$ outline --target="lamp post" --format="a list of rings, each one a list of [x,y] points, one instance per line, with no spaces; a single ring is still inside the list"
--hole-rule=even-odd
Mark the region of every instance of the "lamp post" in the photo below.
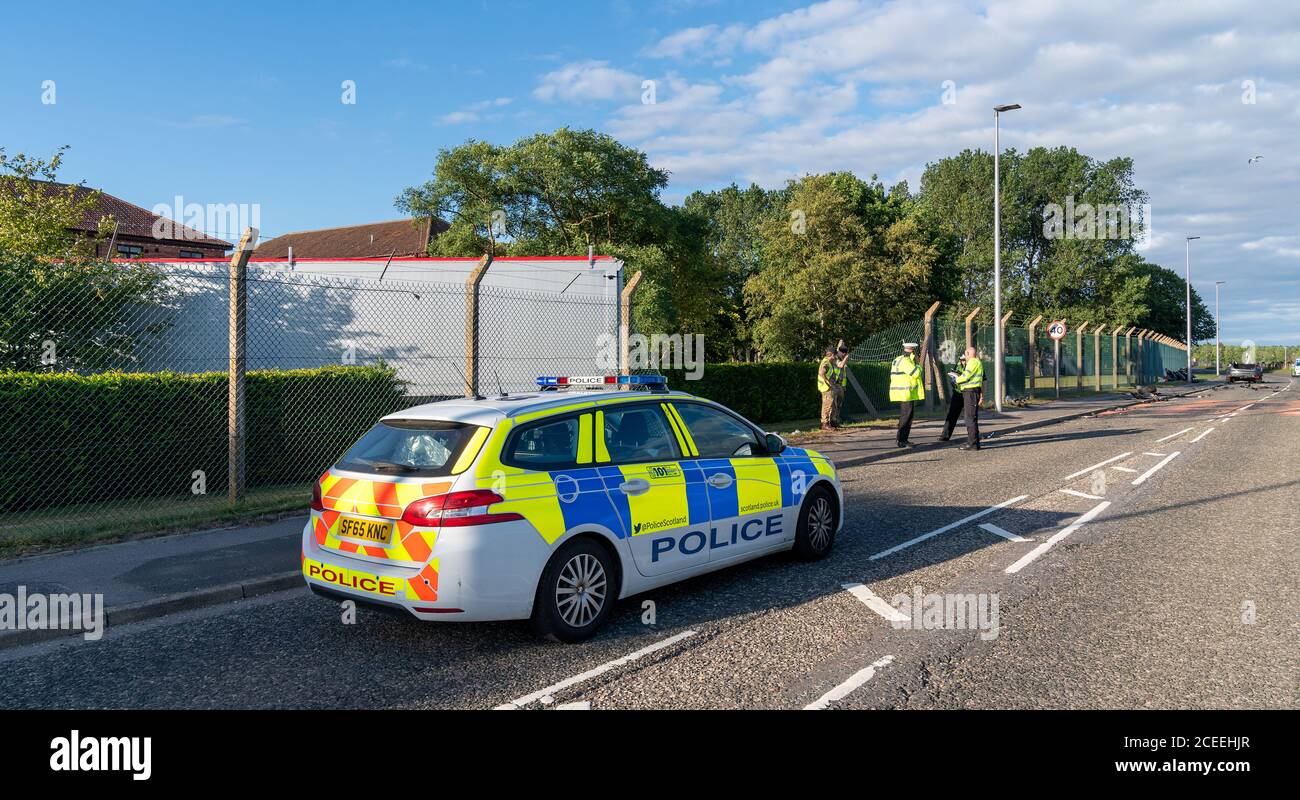
[[[1215,281],[1215,315],[1216,337],[1216,378],[1221,374],[1220,363],[1221,337],[1220,332],[1219,301],[1219,287],[1228,281]]]
[[[994,106],[995,118],[994,183],[994,312],[993,317],[995,329],[994,338],[994,389],[995,409],[998,413],[1002,413],[1003,389],[1003,341],[1001,323],[1002,314],[1001,303],[1000,232],[1000,127],[999,122],[1001,113],[1021,108],[1020,104],[1006,104]]]
[[[1186,293],[1186,335],[1187,357],[1187,383],[1191,383],[1193,379],[1192,368],[1192,315],[1190,269],[1190,241],[1202,238],[1198,236],[1186,236],[1185,241],[1185,271]]]

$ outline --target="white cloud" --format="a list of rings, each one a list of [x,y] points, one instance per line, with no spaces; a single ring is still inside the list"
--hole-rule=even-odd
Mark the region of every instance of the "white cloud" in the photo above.
[[[606,61],[586,61],[567,65],[544,75],[533,93],[537,99],[547,102],[561,101],[572,102],[599,100],[627,100],[639,95],[641,91],[641,79],[630,73],[610,67]]]
[[[609,119],[611,133],[647,151],[656,165],[673,171],[670,197],[701,186],[753,181],[770,186],[809,172],[848,169],[889,182],[906,178],[915,190],[925,165],[966,148],[992,149],[992,105],[1019,101],[1025,108],[1003,117],[1003,147],[1070,146],[1097,158],[1132,157],[1137,183],[1150,193],[1155,242],[1143,255],[1182,272],[1184,235],[1201,235],[1192,250],[1193,277],[1204,294],[1216,279],[1233,279],[1235,298],[1224,297],[1225,330],[1232,304],[1258,295],[1271,299],[1260,320],[1284,318],[1278,298],[1300,295],[1294,192],[1300,170],[1293,134],[1300,126],[1300,3],[1257,3],[1247,11],[1231,0],[1201,2],[1096,0],[1083,12],[1073,0],[970,4],[953,0],[827,1],[742,26],[725,19],[667,34],[644,54],[693,64],[692,78],[662,81],[655,106],[640,106],[634,91]],[[731,57],[727,72],[699,75],[700,61]],[[956,84],[956,104],[942,104],[943,81]],[[1261,327],[1242,334],[1269,341],[1277,328]],[[1255,104],[1242,103],[1246,80],[1255,82]],[[1246,165],[1248,156],[1265,155],[1262,163]],[[599,68],[629,76],[603,61]]]

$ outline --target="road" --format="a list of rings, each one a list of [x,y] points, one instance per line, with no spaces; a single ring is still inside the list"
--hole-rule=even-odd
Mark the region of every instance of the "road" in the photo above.
[[[96,643],[73,638],[0,652],[0,707],[553,708],[1294,708],[1300,705],[1300,385],[1273,375],[1264,387],[1238,386],[993,439],[977,454],[951,448],[917,451],[842,470],[848,520],[831,557],[814,565],[773,557],[621,602],[609,628],[589,643],[573,646],[538,642],[522,624],[434,625],[361,609],[355,624],[344,624],[338,606],[299,589],[115,628]],[[903,615],[891,602],[902,594],[932,614]],[[982,616],[943,615],[953,608],[984,608]]]

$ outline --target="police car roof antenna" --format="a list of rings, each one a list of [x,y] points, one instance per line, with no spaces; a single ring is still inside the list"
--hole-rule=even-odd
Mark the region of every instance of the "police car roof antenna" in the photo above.
[[[494,370],[494,377],[495,377],[498,389],[498,397],[503,398],[509,396],[503,390],[499,376],[499,371]]]

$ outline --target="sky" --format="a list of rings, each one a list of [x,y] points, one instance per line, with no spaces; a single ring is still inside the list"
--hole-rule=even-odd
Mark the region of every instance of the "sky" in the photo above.
[[[61,179],[84,182],[147,208],[232,203],[256,213],[264,238],[286,232],[399,218],[393,198],[429,178],[439,150],[473,138],[503,143],[563,126],[598,129],[648,153],[651,163],[672,173],[664,200],[678,203],[691,191],[752,182],[771,188],[804,174],[843,169],[916,188],[926,164],[969,148],[993,149],[992,105],[1015,102],[1024,107],[1001,117],[1003,148],[1071,146],[1095,158],[1133,157],[1137,184],[1149,193],[1153,236],[1145,257],[1182,273],[1190,234],[1193,284],[1213,308],[1215,281],[1220,281],[1223,342],[1300,343],[1300,3],[1284,0],[1253,2],[1038,2],[703,0],[376,2],[226,3],[186,7],[149,3],[59,3],[58,13],[29,4],[7,10],[6,21],[29,36],[5,36],[0,51],[0,143],[8,154],[48,155],[69,144]],[[209,231],[231,240],[238,232]]]

